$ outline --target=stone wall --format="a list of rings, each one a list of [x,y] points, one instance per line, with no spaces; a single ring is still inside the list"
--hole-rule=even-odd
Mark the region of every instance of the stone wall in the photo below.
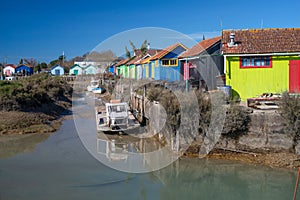
[[[276,110],[268,111],[259,111],[255,110],[250,116],[251,117],[251,121],[249,125],[249,130],[246,134],[242,136],[237,140],[230,139],[226,138],[222,138],[218,144],[217,144],[216,148],[225,148],[237,150],[242,150],[256,152],[294,152],[294,144],[293,137],[285,133],[284,128],[283,120]]]

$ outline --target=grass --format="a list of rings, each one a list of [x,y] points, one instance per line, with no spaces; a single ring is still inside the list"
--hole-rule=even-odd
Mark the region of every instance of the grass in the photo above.
[[[15,81],[0,81],[0,111],[24,111],[33,110],[39,107],[44,104],[52,103],[58,100],[66,100],[66,96],[71,95],[72,89],[68,84],[58,77],[52,77],[47,74],[37,74],[30,77]]]
[[[53,132],[56,128],[49,125],[51,121],[56,119],[62,111],[68,108],[71,104],[70,98],[72,93],[72,88],[64,81],[59,77],[52,77],[47,74],[37,74],[30,77],[24,78],[20,80],[12,81],[0,81],[0,133],[4,134],[11,133],[20,133]]]

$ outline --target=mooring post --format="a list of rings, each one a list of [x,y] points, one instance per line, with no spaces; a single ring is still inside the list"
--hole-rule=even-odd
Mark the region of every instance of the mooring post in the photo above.
[[[186,63],[185,69],[185,73],[186,77],[185,75],[186,81],[186,92],[190,91],[189,90],[188,79],[189,68],[188,67],[188,59],[186,59],[185,65]]]
[[[295,187],[294,191],[294,195],[293,200],[296,200],[297,193],[299,182],[300,170],[300,166],[298,169],[298,174],[297,175]]]

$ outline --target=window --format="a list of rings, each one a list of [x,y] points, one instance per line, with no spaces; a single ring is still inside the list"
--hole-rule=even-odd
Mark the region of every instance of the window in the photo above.
[[[241,57],[240,63],[240,67],[243,68],[271,68],[272,66],[272,61],[270,56],[261,56],[251,57],[247,56],[249,57]]]
[[[170,61],[170,65],[177,65],[177,60],[173,60],[175,59],[171,60]]]
[[[169,60],[162,60],[162,65],[169,65]]]
[[[178,64],[178,60],[176,59],[164,59],[161,61],[163,66],[177,66]]]

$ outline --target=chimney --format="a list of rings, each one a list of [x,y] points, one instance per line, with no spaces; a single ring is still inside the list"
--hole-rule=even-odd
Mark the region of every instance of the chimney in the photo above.
[[[233,33],[230,33],[230,42],[228,44],[229,47],[237,46],[237,44],[235,42],[235,33],[231,32]]]
[[[147,50],[150,50],[150,43],[148,43],[147,46]]]

